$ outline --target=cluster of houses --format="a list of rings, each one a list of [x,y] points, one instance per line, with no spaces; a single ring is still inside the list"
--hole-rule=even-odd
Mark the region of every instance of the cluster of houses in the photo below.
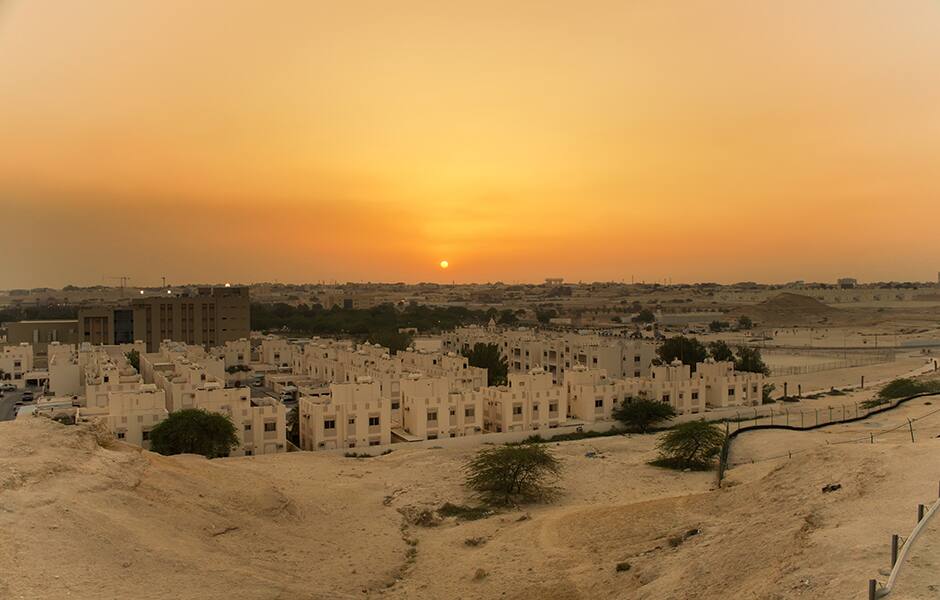
[[[655,345],[648,341],[589,334],[504,330],[491,326],[461,328],[435,339],[418,340],[410,349],[393,354],[379,345],[327,338],[291,340],[271,335],[228,341],[214,349],[166,340],[152,353],[141,343],[104,346],[49,344],[45,410],[72,410],[78,420],[99,419],[106,421],[119,439],[148,448],[150,430],[170,413],[191,407],[227,414],[237,426],[240,443],[234,455],[266,454],[287,451],[287,411],[296,407],[299,449],[308,451],[346,449],[505,432],[541,432],[563,426],[611,420],[616,407],[639,397],[671,404],[678,414],[695,414],[720,407],[761,404],[763,375],[736,372],[732,363],[707,361],[692,367],[678,363],[663,365],[655,361]],[[496,345],[510,366],[506,383],[488,386],[488,370],[472,366],[463,353],[479,343]],[[19,346],[21,364],[32,366],[32,354]],[[139,370],[131,366],[128,356],[133,351],[138,356]]]

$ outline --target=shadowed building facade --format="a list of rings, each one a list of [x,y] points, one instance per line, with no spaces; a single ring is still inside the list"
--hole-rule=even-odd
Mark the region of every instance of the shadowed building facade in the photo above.
[[[170,340],[208,347],[222,345],[226,342],[248,337],[250,332],[250,300],[247,286],[197,288],[196,292],[134,299],[128,305],[82,308],[78,315],[79,340],[95,345],[131,343],[138,339],[145,342],[148,352],[156,352],[163,340]]]

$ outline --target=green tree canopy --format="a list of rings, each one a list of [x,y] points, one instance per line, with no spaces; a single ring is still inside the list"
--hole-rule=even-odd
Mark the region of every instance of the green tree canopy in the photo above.
[[[713,359],[717,361],[734,361],[734,353],[730,346],[724,340],[716,340],[708,344],[708,352]]]
[[[715,332],[720,332],[728,328],[729,324],[725,322],[717,320],[713,320],[709,325],[710,331]]]
[[[411,344],[413,340],[413,336],[409,333],[405,333],[392,329],[381,329],[370,333],[367,338],[367,342],[388,348],[391,354],[396,354],[408,348]]]
[[[151,450],[164,455],[169,455],[185,453],[202,455],[211,458],[228,456],[233,448],[237,447],[239,443],[234,424],[228,416],[199,409],[185,409],[172,413],[163,421],[153,428],[150,434]]]
[[[547,499],[555,490],[553,483],[560,475],[562,464],[547,447],[541,444],[522,444],[520,445],[506,445],[480,450],[464,467],[466,474],[466,486],[475,492],[484,501],[491,504],[507,505]]]
[[[299,420],[299,403],[289,410],[286,416],[287,439],[296,446],[300,447],[299,430],[300,425]]]
[[[747,316],[743,315],[738,318],[738,328],[743,329],[750,330],[753,326],[753,322],[751,318]]]
[[[744,372],[748,372],[761,373],[765,375],[770,375],[770,369],[764,362],[759,348],[743,346],[737,347],[737,359],[735,362],[735,369]]]
[[[136,371],[140,372],[140,357],[139,353],[135,348],[126,353],[125,356],[128,362]]]
[[[701,420],[682,423],[665,433],[656,446],[662,456],[656,464],[676,468],[705,469],[709,467],[712,461],[719,453],[724,442],[724,434],[718,426]]]
[[[705,360],[708,355],[707,349],[700,341],[693,337],[677,336],[665,340],[657,350],[657,353],[664,363],[669,364],[678,358],[683,364],[690,365],[694,371],[697,363]]]
[[[468,362],[470,366],[487,369],[488,386],[503,385],[507,382],[508,370],[508,363],[506,358],[502,354],[498,345],[494,344],[476,343],[472,349],[463,353],[468,358]]]
[[[653,426],[676,416],[674,408],[669,403],[645,399],[626,398],[614,411],[612,416],[626,426],[629,430],[641,433],[647,433]]]
[[[649,309],[641,309],[638,314],[632,317],[631,321],[637,323],[642,323],[646,324],[655,322],[656,320],[655,314]]]

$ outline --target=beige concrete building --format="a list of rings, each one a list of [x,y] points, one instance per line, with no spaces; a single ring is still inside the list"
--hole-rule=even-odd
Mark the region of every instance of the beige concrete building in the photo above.
[[[567,397],[568,418],[588,423],[612,419],[612,413],[621,403],[630,399],[634,386],[624,380],[610,378],[604,369],[590,369],[581,366],[566,370],[563,383]]]
[[[551,332],[525,329],[513,330],[501,330],[492,325],[488,327],[462,327],[443,335],[443,348],[458,354],[471,349],[478,343],[493,344],[498,346],[508,362],[510,372],[524,373],[535,368],[541,368],[553,375],[553,381],[560,383],[564,378],[566,371],[580,365],[592,369],[604,369],[612,378],[643,377],[650,375],[650,366],[656,355],[656,346],[652,342],[616,336],[604,336],[593,334]]]
[[[266,454],[286,451],[286,408],[272,399],[259,400],[253,403],[249,388],[225,387],[224,380],[223,358],[207,353],[200,347],[187,345],[176,342],[165,342],[157,353],[146,353],[141,356],[141,370],[147,383],[153,383],[166,394],[165,401],[168,412],[187,409],[200,409],[227,415],[235,425],[240,445],[232,452],[232,456]],[[221,377],[212,371],[223,371]]]
[[[48,381],[48,394],[57,397],[83,396],[84,391],[82,380],[82,371],[79,361],[79,354],[77,348],[71,344],[62,344],[58,342],[52,342],[47,347]]]
[[[426,377],[416,373],[401,380],[401,428],[393,428],[392,435],[403,441],[411,441],[465,436],[478,434],[483,432],[484,399],[482,390],[452,390],[453,381],[446,377]]]
[[[14,384],[19,388],[25,387],[28,378],[28,374],[33,371],[34,365],[34,354],[32,344],[25,342],[17,344],[4,346],[0,351],[0,380]]]
[[[301,450],[324,450],[385,445],[391,443],[391,416],[389,400],[381,396],[379,384],[367,378],[361,378],[358,382],[331,384],[329,392],[313,396],[302,396],[299,401],[300,435]]]
[[[150,448],[150,431],[167,417],[164,392],[152,384],[142,384],[133,390],[108,392],[106,406],[97,406],[78,409],[76,418],[81,420],[100,419],[107,423],[117,439],[146,449]]]
[[[484,425],[485,430],[491,432],[526,431],[535,431],[553,428],[566,422],[567,414],[567,397],[562,386],[554,386],[551,374],[541,369],[534,369],[525,374],[510,373],[508,386],[492,387],[483,388],[485,406]]]

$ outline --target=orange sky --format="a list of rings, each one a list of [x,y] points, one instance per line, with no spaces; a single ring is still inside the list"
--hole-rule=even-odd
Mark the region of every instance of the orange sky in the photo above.
[[[936,0],[669,0],[468,2],[360,0],[354,2],[190,0],[0,0],[0,253],[0,287],[106,283],[105,276],[130,275],[137,286],[169,281],[538,281],[550,275],[572,280],[775,281],[837,278],[934,280],[940,265],[940,3]]]

